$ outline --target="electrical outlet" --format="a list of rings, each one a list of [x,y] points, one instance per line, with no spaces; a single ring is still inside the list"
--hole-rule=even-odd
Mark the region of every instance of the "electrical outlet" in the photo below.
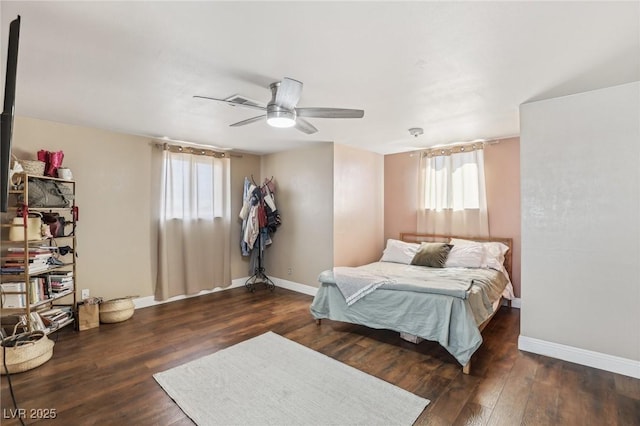
[[[88,289],[82,289],[81,293],[81,297],[83,300],[89,298],[90,296],[90,290]]]
[[[292,273],[292,269],[294,268],[288,268],[287,271],[287,275],[291,275]]]

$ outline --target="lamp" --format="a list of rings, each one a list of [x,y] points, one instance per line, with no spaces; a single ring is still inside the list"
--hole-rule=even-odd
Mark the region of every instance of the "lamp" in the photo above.
[[[267,122],[270,126],[278,128],[287,128],[295,126],[296,122],[296,115],[295,110],[289,110],[282,107],[275,105],[271,104],[267,106]]]

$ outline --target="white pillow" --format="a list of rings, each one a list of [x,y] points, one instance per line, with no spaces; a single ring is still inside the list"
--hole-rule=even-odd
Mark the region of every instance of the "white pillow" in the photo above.
[[[468,240],[455,238],[451,238],[450,243],[454,245],[454,247],[482,247],[483,253],[483,257],[480,268],[490,268],[502,271],[505,258],[504,257],[509,248],[507,245],[499,242],[479,242]]]
[[[463,244],[461,245],[454,245],[450,251],[445,264],[445,267],[455,267],[478,268],[482,267],[484,259],[484,247],[480,244]]]
[[[390,262],[406,264],[410,264],[417,252],[421,244],[413,243],[409,243],[393,239],[388,239],[386,247],[383,252],[382,258],[379,260],[382,262]]]
[[[510,247],[502,243],[498,242],[487,242],[483,244],[485,251],[485,258],[484,262],[486,267],[498,270],[502,270],[505,259],[505,255]]]

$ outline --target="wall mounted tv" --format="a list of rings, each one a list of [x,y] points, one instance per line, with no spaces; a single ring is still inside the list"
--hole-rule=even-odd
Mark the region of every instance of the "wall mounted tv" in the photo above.
[[[8,208],[8,194],[10,182],[9,173],[11,158],[11,148],[13,124],[15,99],[19,34],[20,30],[20,15],[10,23],[8,43],[7,58],[6,75],[4,91],[4,107],[1,115],[0,130],[0,211],[6,212]]]

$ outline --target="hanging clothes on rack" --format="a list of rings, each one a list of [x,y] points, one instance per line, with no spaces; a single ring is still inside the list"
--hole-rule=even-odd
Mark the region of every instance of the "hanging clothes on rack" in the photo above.
[[[272,178],[266,179],[262,185],[258,185],[251,175],[251,180],[245,176],[243,188],[243,205],[239,215],[242,222],[240,246],[243,256],[250,256],[249,273],[253,274],[245,284],[251,291],[255,290],[255,283],[263,283],[272,290],[275,286],[271,280],[266,276],[263,265],[263,255],[265,247],[272,244],[271,235],[282,222],[276,206],[275,195],[275,185]]]

